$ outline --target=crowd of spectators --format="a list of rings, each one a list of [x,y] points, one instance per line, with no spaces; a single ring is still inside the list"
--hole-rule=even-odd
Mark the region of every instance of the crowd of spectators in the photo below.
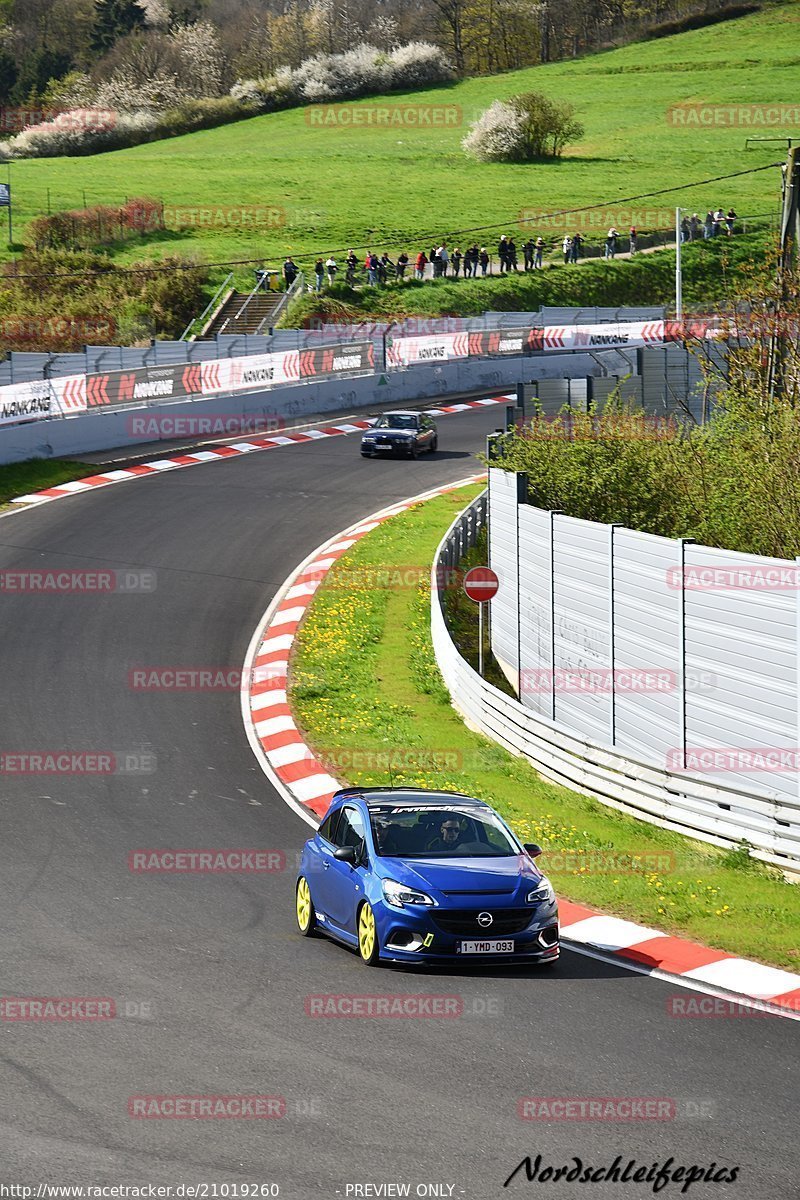
[[[370,249],[362,261],[352,248],[340,265],[332,254],[326,259],[318,257],[313,267],[314,291],[321,292],[326,282],[331,287],[342,272],[345,282],[351,287],[365,280],[368,287],[379,287],[393,280],[451,279],[484,277],[488,274],[511,274],[519,271],[528,272],[543,268],[545,253],[549,248],[543,237],[528,236],[518,249],[512,234],[500,237],[495,255],[475,241],[464,250],[457,246],[449,249],[446,242],[419,251],[413,258],[404,250],[393,259],[386,251],[380,255]],[[723,233],[732,237],[737,214],[732,206],[726,214],[722,209],[709,210],[703,220],[698,213],[681,218],[680,232],[681,242],[713,238]],[[565,264],[576,264],[585,254],[585,240],[578,231],[563,236],[559,247]],[[602,257],[610,260],[616,258],[622,244],[620,232],[612,225],[602,242]],[[287,289],[293,284],[299,273],[298,267],[289,256],[282,266]],[[627,232],[628,253],[632,256],[639,252],[639,233],[634,225]]]

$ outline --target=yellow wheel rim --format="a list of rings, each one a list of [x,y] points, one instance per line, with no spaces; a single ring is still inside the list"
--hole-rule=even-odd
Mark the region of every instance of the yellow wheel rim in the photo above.
[[[376,932],[374,915],[371,908],[368,904],[364,904],[359,914],[359,947],[363,959],[369,960],[373,954],[376,938]]]
[[[303,877],[298,884],[296,894],[296,911],[298,924],[301,930],[305,931],[308,927],[311,915],[311,902],[310,891],[306,880]]]

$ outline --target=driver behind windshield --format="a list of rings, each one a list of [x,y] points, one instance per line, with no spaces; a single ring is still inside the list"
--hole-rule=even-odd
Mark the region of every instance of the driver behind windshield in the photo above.
[[[439,829],[439,834],[430,841],[427,847],[428,851],[451,853],[461,846],[465,839],[464,834],[459,818],[455,815],[446,815],[441,822]]]

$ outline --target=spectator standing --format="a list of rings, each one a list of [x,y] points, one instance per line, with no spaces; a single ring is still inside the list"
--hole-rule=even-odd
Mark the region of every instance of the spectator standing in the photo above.
[[[424,251],[420,251],[415,261],[415,277],[418,281],[424,279],[425,272],[425,268],[428,262],[428,258]]]
[[[578,263],[583,244],[583,240],[580,234],[577,231],[572,238],[571,257],[573,263]]]
[[[543,267],[543,262],[544,240],[540,235],[536,240],[533,261],[534,269]]]
[[[508,239],[504,234],[499,241],[498,248],[499,270],[501,274],[509,270],[508,259]]]
[[[326,267],[330,286],[334,283],[336,274],[338,269],[335,258],[331,255],[326,262]]]
[[[368,255],[367,262],[368,284],[373,287],[378,285],[378,272],[379,262],[378,257],[374,252],[370,251]]]
[[[565,264],[569,263],[571,261],[572,251],[572,238],[565,233],[562,244],[563,259]]]
[[[386,251],[380,258],[379,267],[379,277],[382,283],[386,283],[389,277],[396,277],[396,268],[394,263],[390,258]]]
[[[346,281],[349,286],[354,286],[358,260],[353,249],[349,249],[346,261],[347,266],[346,275]]]
[[[440,261],[440,276],[446,276],[450,257],[445,243],[443,242],[437,251]]]
[[[453,276],[456,278],[459,276],[461,264],[463,256],[460,248],[456,247],[453,251],[451,258]]]
[[[479,252],[479,259],[482,275],[486,276],[489,264],[489,256],[486,247],[482,247]]]
[[[524,267],[524,271],[527,272],[533,268],[534,244],[534,240],[530,237],[523,243]]]
[[[298,269],[291,256],[288,255],[283,265],[283,272],[287,290],[291,287],[298,275]]]
[[[734,223],[737,217],[737,215],[732,205],[724,219],[725,221],[727,236],[732,236],[734,231]]]
[[[638,234],[635,226],[631,226],[629,232],[629,248],[631,257],[637,253],[638,245]]]
[[[518,269],[518,261],[516,245],[512,237],[510,237],[507,244],[508,270],[513,269],[515,273]]]
[[[315,289],[318,294],[322,290],[324,278],[324,263],[320,256],[316,261],[314,269],[315,277]]]
[[[431,256],[431,260],[433,271],[433,278],[437,279],[441,277],[442,269],[441,257],[438,248],[433,248]]]
[[[687,243],[690,239],[690,225],[688,220],[685,216],[681,219],[680,228],[680,233],[681,243]]]
[[[614,259],[616,254],[618,234],[614,226],[609,229],[605,242],[604,251],[604,257],[608,259]]]
[[[712,223],[712,236],[716,237],[720,234],[722,226],[724,222],[724,214],[721,208],[718,208],[713,214]]]
[[[704,223],[704,239],[712,238],[714,221],[713,213],[709,210],[706,215]]]
[[[698,239],[700,230],[702,223],[698,213],[694,213],[690,219],[689,225],[690,235],[690,242]]]
[[[396,274],[398,279],[400,280],[404,279],[406,270],[409,263],[409,258],[405,251],[402,251],[398,257],[396,268]]]

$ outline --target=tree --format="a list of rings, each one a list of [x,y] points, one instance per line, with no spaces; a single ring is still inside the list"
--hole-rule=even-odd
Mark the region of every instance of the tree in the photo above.
[[[95,19],[92,31],[91,47],[97,54],[106,52],[122,37],[144,27],[146,20],[145,11],[136,0],[96,0],[95,9]]]
[[[11,103],[23,105],[36,102],[51,80],[62,78],[72,67],[72,57],[68,50],[59,51],[43,48],[29,54],[23,61],[16,79],[10,93]]]
[[[14,57],[4,46],[0,51],[0,102],[4,103],[9,100],[18,78],[18,69]]]

